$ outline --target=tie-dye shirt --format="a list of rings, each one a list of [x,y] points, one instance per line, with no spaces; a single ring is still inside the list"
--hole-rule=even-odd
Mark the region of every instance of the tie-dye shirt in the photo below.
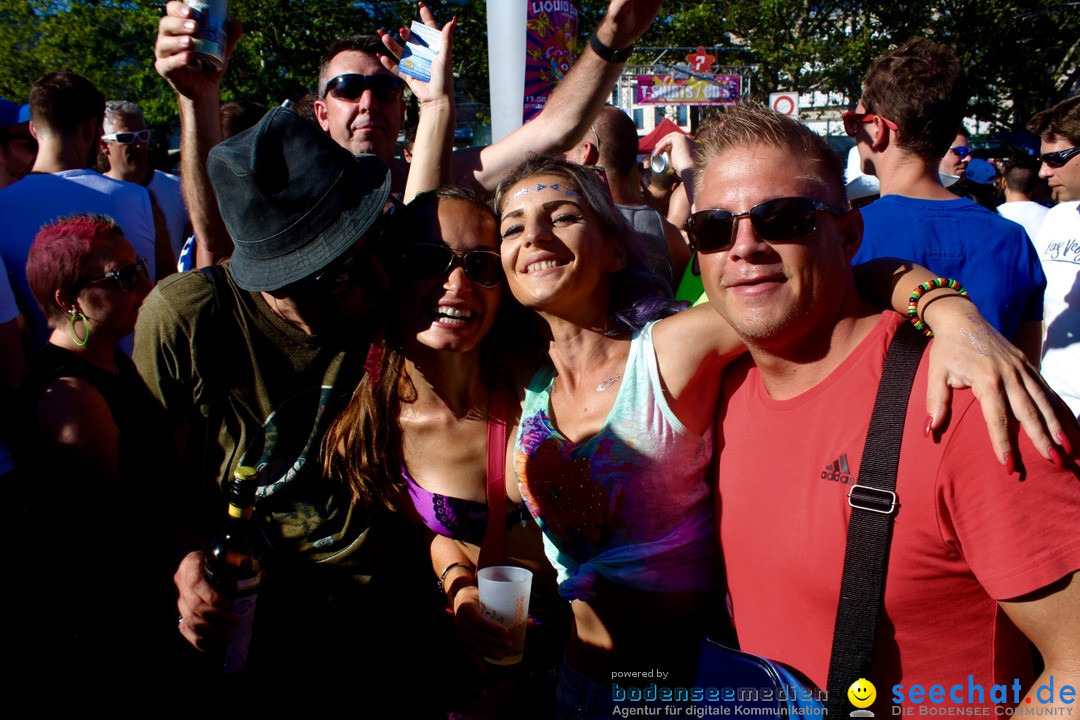
[[[514,455],[515,472],[523,497],[544,532],[545,551],[559,574],[559,594],[569,599],[590,599],[597,575],[623,585],[652,591],[675,592],[706,590],[716,587],[717,552],[712,494],[704,476],[712,448],[712,429],[700,436],[689,431],[675,416],[664,399],[649,325],[634,335],[618,395],[601,431],[583,443],[574,444],[561,435],[549,420],[550,394],[555,374],[553,366],[542,368],[528,387]]]

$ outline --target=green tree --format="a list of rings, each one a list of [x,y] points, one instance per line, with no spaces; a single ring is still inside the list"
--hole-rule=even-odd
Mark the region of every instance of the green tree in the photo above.
[[[755,67],[752,85],[757,100],[776,90],[838,92],[857,99],[863,74],[875,56],[916,34],[956,46],[969,75],[974,116],[1016,128],[1039,110],[1077,91],[1080,86],[1080,17],[1077,0],[931,0],[927,3],[870,3],[859,0],[668,0],[639,46],[722,46],[719,63]],[[24,101],[34,79],[48,72],[67,68],[89,77],[108,98],[126,98],[141,104],[151,125],[162,129],[176,122],[175,98],[153,68],[153,51],[161,0],[0,0],[0,47],[7,49],[0,67],[0,95]],[[416,3],[325,0],[233,0],[232,15],[241,20],[246,32],[234,55],[222,89],[226,99],[245,98],[272,104],[299,98],[314,87],[318,61],[326,46],[336,37],[384,28],[392,32],[416,16]],[[443,0],[429,3],[442,23],[457,14],[459,21],[454,60],[458,91],[484,104],[488,101],[486,0]],[[592,31],[606,6],[607,0],[579,0],[581,36]]]

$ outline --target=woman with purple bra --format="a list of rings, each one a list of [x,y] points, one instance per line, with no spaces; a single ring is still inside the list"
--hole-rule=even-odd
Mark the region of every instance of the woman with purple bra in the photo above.
[[[521,341],[533,327],[524,315],[514,322],[512,303],[503,303],[503,277],[495,216],[473,192],[451,188],[420,195],[398,213],[386,234],[403,248],[390,270],[395,276],[397,318],[388,319],[382,338],[371,346],[366,373],[347,407],[327,433],[326,447],[337,449],[329,470],[347,481],[360,504],[380,504],[411,516],[431,532],[433,569],[465,646],[472,655],[502,658],[510,648],[509,632],[481,614],[475,576],[477,564],[520,564],[534,570],[533,607],[566,607],[556,593],[554,571],[545,559],[538,528],[531,522],[507,464],[519,411],[516,389],[523,384],[510,376],[511,352],[528,344]]]

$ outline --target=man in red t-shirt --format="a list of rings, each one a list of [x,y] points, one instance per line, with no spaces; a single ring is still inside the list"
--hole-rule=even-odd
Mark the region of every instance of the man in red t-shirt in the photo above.
[[[761,108],[735,107],[723,113],[700,133],[695,175],[695,212],[691,226],[710,303],[746,341],[751,356],[730,369],[724,382],[717,505],[719,532],[729,587],[732,617],[742,649],[786,663],[826,687],[849,517],[848,490],[858,480],[861,454],[887,346],[903,317],[871,307],[856,294],[850,260],[860,244],[862,225],[858,212],[847,212],[841,164],[822,139],[797,122]],[[877,714],[894,712],[887,705],[923,705],[912,712],[965,713],[945,706],[1011,705],[1072,707],[1080,682],[1080,476],[1067,448],[1080,446],[1076,432],[1042,457],[1025,437],[1018,440],[1019,452],[998,463],[971,391],[956,391],[945,427],[928,438],[925,404],[927,367],[925,356],[912,388],[899,467],[895,523],[870,682],[877,686]],[[968,336],[990,353],[1000,348],[1000,336],[989,327]],[[1035,681],[1028,641],[1038,646],[1047,668]],[[959,302],[938,290],[926,297]]]

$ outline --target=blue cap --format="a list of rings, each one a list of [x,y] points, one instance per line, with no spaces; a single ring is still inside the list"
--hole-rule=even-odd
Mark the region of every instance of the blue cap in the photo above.
[[[992,163],[987,160],[979,158],[973,158],[969,163],[963,176],[974,183],[986,185],[993,185],[996,177],[996,169]]]
[[[7,127],[27,122],[30,120],[30,109],[28,105],[20,105],[0,96],[0,127]]]

